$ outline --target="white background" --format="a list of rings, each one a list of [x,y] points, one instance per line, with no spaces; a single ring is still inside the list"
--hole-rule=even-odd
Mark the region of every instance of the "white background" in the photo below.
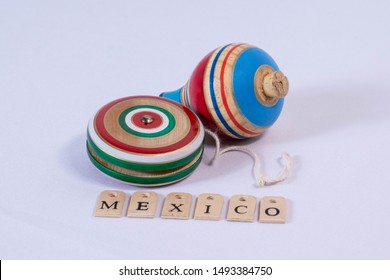
[[[390,259],[390,193],[389,165],[390,122],[389,49],[390,1],[77,1],[76,1],[0,1],[0,145],[0,259]],[[261,156],[264,174],[275,175],[280,169],[278,158],[283,151],[289,151],[294,157],[293,174],[286,182],[266,188],[256,188],[251,172],[252,162],[248,156],[238,153],[227,154],[212,168],[206,164],[213,152],[212,142],[208,142],[204,159],[199,168],[187,179],[172,186],[153,189],[160,195],[160,205],[167,193],[179,191],[190,192],[194,197],[206,191],[225,195],[225,207],[230,196],[236,194],[250,194],[260,198],[267,195],[279,195],[288,198],[288,221],[285,225],[227,222],[224,218],[217,222],[210,221],[118,218],[93,218],[93,211],[99,192],[109,189],[124,190],[128,197],[140,188],[117,182],[100,174],[88,160],[85,149],[86,127],[88,120],[100,107],[113,100],[124,96],[145,94],[156,95],[163,91],[176,89],[184,84],[200,59],[214,48],[232,42],[246,42],[259,46],[272,55],[290,81],[290,88],[281,117],[271,129],[259,139],[243,143]]]

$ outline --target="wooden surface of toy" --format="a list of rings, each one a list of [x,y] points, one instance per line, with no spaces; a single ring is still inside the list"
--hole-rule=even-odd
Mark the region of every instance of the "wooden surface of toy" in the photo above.
[[[240,139],[255,137],[261,134],[277,120],[283,107],[284,99],[288,92],[289,85],[288,80],[279,69],[275,61],[263,50],[248,44],[235,43],[223,46],[211,52],[202,59],[196,67],[187,83],[181,89],[171,92],[164,92],[160,96],[176,101],[192,109],[210,125],[216,125],[221,132],[230,137]]]
[[[163,98],[147,96],[133,96],[119,99],[111,102],[100,109],[88,124],[87,143],[88,154],[93,164],[103,173],[112,177],[132,184],[144,186],[153,186],[169,184],[183,179],[192,173],[201,161],[203,151],[204,133],[203,125],[195,114],[187,108],[177,103]]]

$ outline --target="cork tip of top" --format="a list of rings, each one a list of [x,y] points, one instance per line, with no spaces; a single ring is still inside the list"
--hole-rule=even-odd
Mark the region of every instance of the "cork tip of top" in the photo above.
[[[278,70],[270,73],[264,77],[263,84],[264,94],[269,97],[280,98],[282,98],[286,96],[288,92],[289,87],[289,83],[287,78],[282,72]]]

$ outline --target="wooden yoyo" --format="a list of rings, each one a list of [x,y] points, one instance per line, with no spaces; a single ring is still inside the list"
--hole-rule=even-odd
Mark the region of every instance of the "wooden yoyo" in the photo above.
[[[275,61],[264,51],[248,44],[235,43],[223,46],[214,50],[202,59],[193,72],[188,82],[181,89],[171,92],[166,92],[159,95],[178,102],[192,109],[206,120],[205,124],[212,127],[216,125],[223,134],[230,137],[240,139],[255,137],[261,134],[275,122],[279,116],[283,107],[284,99],[288,92],[289,83],[287,79],[279,69]]]
[[[190,175],[200,163],[203,153],[204,129],[202,124],[198,118],[192,111],[178,103],[160,97],[142,96],[134,96],[119,99],[111,102],[100,109],[88,124],[87,143],[87,149],[89,157],[94,165],[105,174],[116,179],[136,185],[145,186],[158,186],[173,183],[183,179]]]

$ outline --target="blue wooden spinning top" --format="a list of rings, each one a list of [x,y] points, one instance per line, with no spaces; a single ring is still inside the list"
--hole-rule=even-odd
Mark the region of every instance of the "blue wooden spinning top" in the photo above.
[[[289,85],[288,80],[281,71],[271,56],[261,49],[248,44],[234,43],[217,48],[202,59],[193,72],[188,82],[181,89],[171,92],[165,92],[160,95],[178,102],[190,108],[206,120],[206,125],[217,126],[222,133],[230,137],[240,139],[255,137],[261,134],[275,122],[279,116],[283,107],[284,99],[288,92]]]

